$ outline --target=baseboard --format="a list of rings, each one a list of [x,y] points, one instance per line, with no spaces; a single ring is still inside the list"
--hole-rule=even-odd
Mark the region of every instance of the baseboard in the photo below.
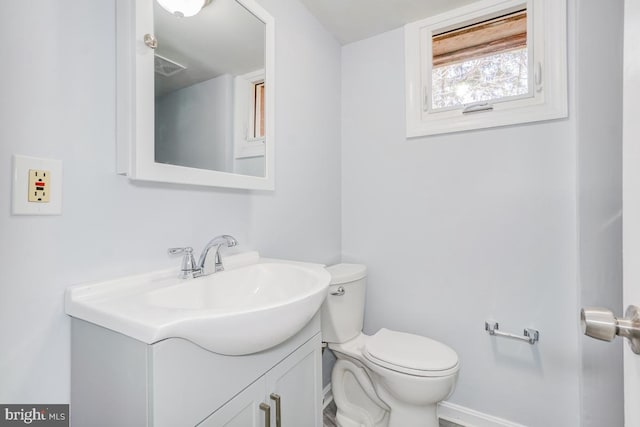
[[[468,427],[526,427],[526,426],[486,414],[445,401],[438,404],[438,416],[445,420]]]
[[[331,383],[329,383],[323,390],[323,410],[333,401],[333,397],[331,387]]]
[[[438,404],[438,417],[466,427],[526,427],[526,426],[493,416],[445,401]],[[323,411],[333,400],[333,396],[330,382],[323,390]]]

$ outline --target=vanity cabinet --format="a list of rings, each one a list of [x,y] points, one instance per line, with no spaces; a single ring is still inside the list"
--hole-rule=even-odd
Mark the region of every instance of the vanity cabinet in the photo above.
[[[264,427],[266,423],[264,410],[259,407],[264,404],[267,398],[265,394],[266,388],[266,381],[264,377],[261,377],[226,404],[211,415],[197,427]],[[270,417],[274,417],[270,409],[269,413]]]
[[[265,409],[260,408],[261,403],[269,406],[271,427],[279,427],[276,420],[276,400],[272,399],[272,394],[280,395],[281,415],[281,426],[322,427],[321,337],[319,314],[297,334],[278,346],[259,353],[241,356],[226,356],[210,352],[184,339],[172,338],[149,345],[102,327],[72,317],[71,426],[168,427],[184,426],[229,427],[265,427]]]
[[[322,398],[317,376],[320,353],[320,337],[316,336],[297,350],[215,412],[199,426],[204,427],[261,427],[265,425],[265,414],[269,414],[271,427],[290,426],[321,427],[321,402]],[[269,411],[260,408],[261,403],[269,406]],[[278,410],[280,404],[280,423],[277,422]]]

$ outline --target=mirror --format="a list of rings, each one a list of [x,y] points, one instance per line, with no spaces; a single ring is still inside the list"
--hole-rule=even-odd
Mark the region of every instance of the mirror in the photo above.
[[[264,105],[263,100],[265,87],[264,72],[265,24],[234,0],[217,0],[204,7],[196,16],[185,18],[177,17],[154,1],[154,28],[158,43],[154,57],[155,103],[155,162],[264,177]],[[246,144],[254,145],[254,150],[247,150]]]
[[[253,0],[209,0],[197,15],[186,17],[179,17],[166,10],[155,0],[139,0],[130,5],[124,0],[118,0],[118,123],[119,171],[132,179],[212,186],[257,189],[273,189],[273,33],[273,18]]]

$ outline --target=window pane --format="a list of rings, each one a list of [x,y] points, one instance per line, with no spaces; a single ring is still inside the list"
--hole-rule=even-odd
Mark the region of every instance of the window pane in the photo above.
[[[475,102],[493,100],[527,94],[529,90],[528,79],[528,50],[524,48],[469,60],[459,63],[442,66],[432,69],[432,108],[436,109],[459,106]]]
[[[265,87],[264,82],[254,84],[254,103],[253,118],[253,138],[260,138],[264,137],[264,91]]]
[[[493,100],[527,94],[529,90],[528,81],[527,10],[520,10],[508,14],[437,34],[432,37],[432,109],[455,107],[475,102]]]

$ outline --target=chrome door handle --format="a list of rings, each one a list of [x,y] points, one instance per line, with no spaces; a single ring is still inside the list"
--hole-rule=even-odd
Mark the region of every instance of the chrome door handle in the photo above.
[[[275,401],[276,408],[276,412],[275,416],[276,420],[276,427],[281,427],[281,396],[275,393],[271,393],[270,395],[270,399]]]
[[[265,413],[264,422],[264,426],[266,427],[270,427],[271,414],[270,411],[271,409],[269,405],[265,403],[260,403],[259,408]]]
[[[339,286],[337,290],[335,292],[331,292],[330,295],[335,296],[342,296],[345,294],[345,290],[343,286]]]
[[[602,308],[583,308],[581,311],[581,327],[584,334],[593,338],[605,341],[612,341],[616,335],[628,338],[630,347],[634,353],[640,354],[640,310],[637,306],[630,305],[625,312],[625,318],[616,318],[610,310]]]

